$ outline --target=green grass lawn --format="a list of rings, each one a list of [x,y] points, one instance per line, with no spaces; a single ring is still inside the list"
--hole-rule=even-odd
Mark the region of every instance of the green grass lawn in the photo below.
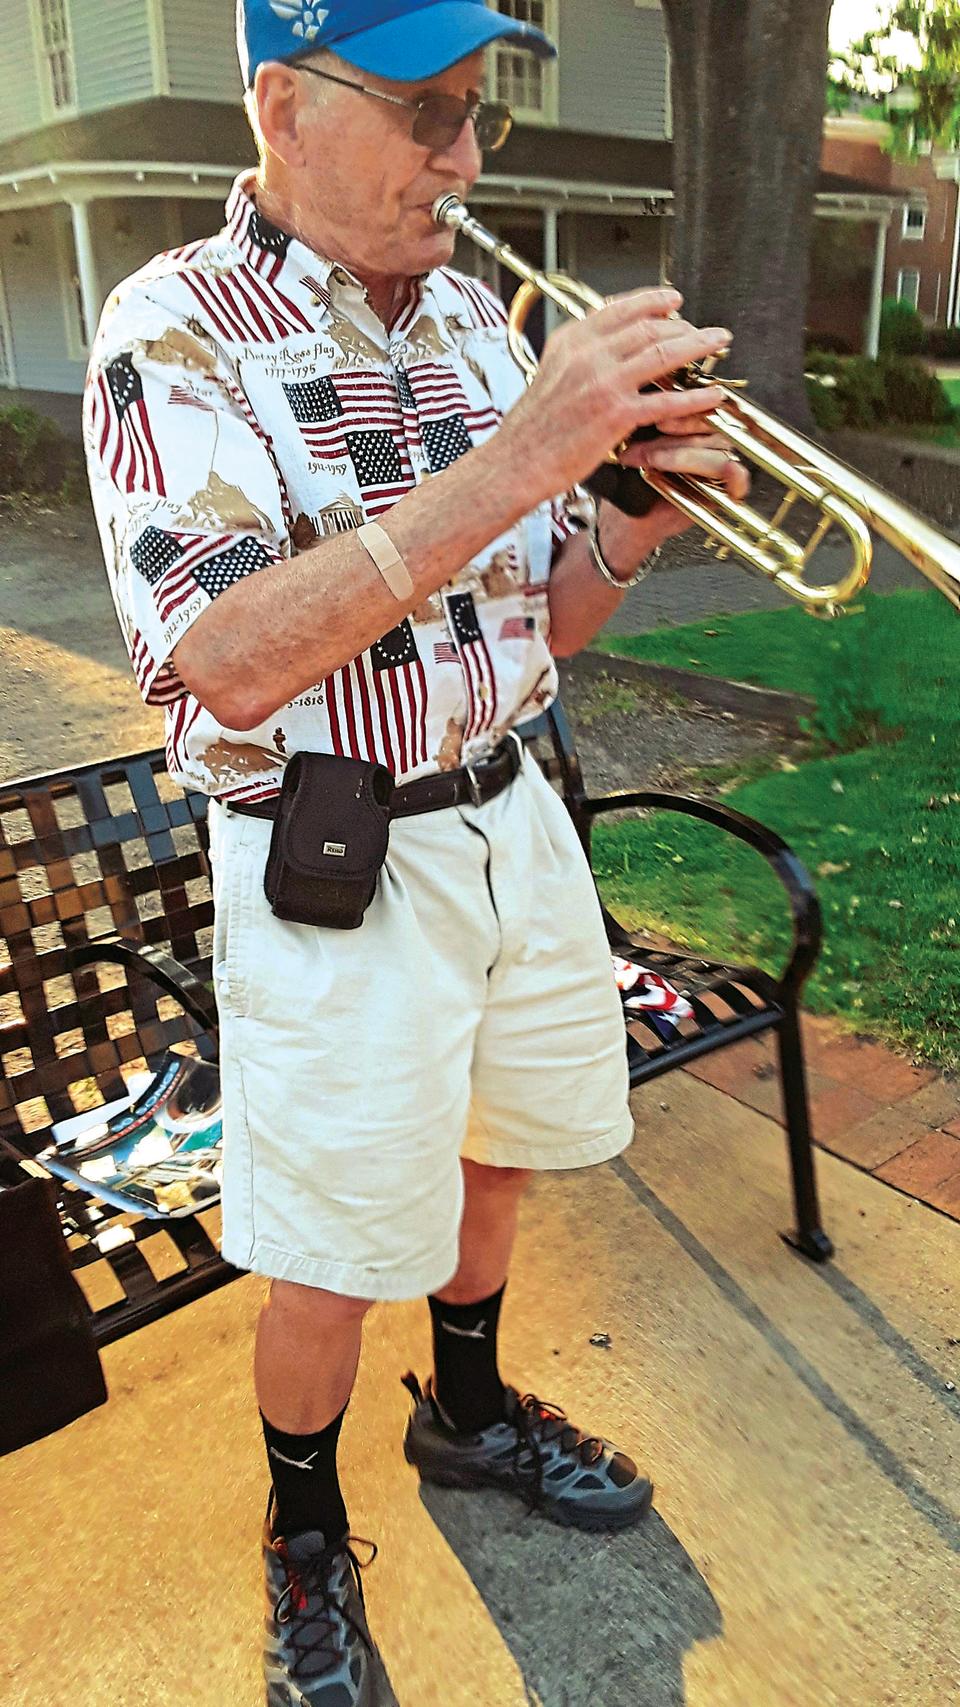
[[[824,914],[826,943],[805,995],[811,1009],[845,1016],[861,1030],[899,1044],[943,1067],[960,1068],[960,779],[957,698],[960,687],[960,619],[935,591],[910,590],[883,596],[865,595],[863,613],[823,625],[796,608],[730,618],[634,637],[602,640],[609,650],[811,695],[818,703],[815,756],[795,768],[780,768],[723,789],[728,803],[778,830],[804,861],[816,881]],[[771,966],[781,961],[789,940],[780,888],[758,856],[707,827],[662,814],[596,828],[595,861],[602,892],[619,915],[686,942]]]

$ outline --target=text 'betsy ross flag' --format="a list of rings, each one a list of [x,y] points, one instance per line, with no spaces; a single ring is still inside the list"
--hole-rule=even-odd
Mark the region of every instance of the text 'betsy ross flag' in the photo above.
[[[97,437],[100,460],[117,488],[127,493],[141,492],[164,497],[166,493],[162,469],[154,441],[140,377],[133,365],[131,351],[117,357],[98,373],[94,382],[92,419],[93,429]]]
[[[383,636],[366,652],[325,680],[324,689],[334,752],[383,763],[397,777],[428,761],[426,721],[428,683],[409,619],[405,619],[400,625]]]

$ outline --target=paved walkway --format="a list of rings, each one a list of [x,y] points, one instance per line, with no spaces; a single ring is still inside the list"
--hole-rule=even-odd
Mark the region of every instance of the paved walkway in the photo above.
[[[526,1205],[503,1327],[504,1370],[582,1421],[630,1445],[657,1478],[656,1515],[621,1537],[578,1536],[528,1518],[506,1497],[420,1491],[399,1450],[406,1405],[398,1377],[409,1363],[424,1370],[429,1330],[420,1303],[374,1312],[341,1455],[354,1528],[382,1549],[367,1577],[368,1606],[403,1707],[941,1707],[960,1698],[958,1445],[960,1368],[955,1301],[960,1232],[954,1223],[828,1154],[819,1159],[825,1220],[838,1245],[833,1266],[810,1267],[776,1237],[788,1218],[783,1136],[772,1118],[690,1074],[674,1073],[637,1095],[638,1140],[617,1164],[538,1181]],[[62,1433],[0,1463],[1,1554],[8,1599],[0,1687],[2,1706],[260,1707],[258,1535],[266,1473],[248,1372],[261,1283],[248,1278],[107,1350],[110,1403]],[[589,1344],[597,1331],[611,1336],[609,1350]]]
[[[710,558],[688,560],[660,568],[629,592],[608,627],[611,633],[629,634],[646,632],[659,626],[681,624],[716,615],[785,608],[789,602],[763,578],[729,561],[721,564]],[[923,588],[927,584],[919,572],[886,542],[876,544],[870,588],[882,592],[901,587]],[[823,571],[825,581],[833,571]]]
[[[807,1015],[803,1021],[813,1133],[819,1146],[901,1192],[960,1222],[960,1084],[928,1068],[915,1066],[907,1059],[874,1042],[858,1040],[833,1019]],[[774,1044],[765,1036],[723,1051],[689,1067],[688,1072],[748,1107],[783,1123]]]

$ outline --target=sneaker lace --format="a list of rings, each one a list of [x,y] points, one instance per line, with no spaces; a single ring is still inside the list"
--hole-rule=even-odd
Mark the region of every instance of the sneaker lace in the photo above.
[[[287,1575],[287,1583],[277,1602],[275,1614],[278,1625],[286,1627],[292,1656],[289,1666],[291,1677],[317,1676],[340,1659],[338,1620],[344,1622],[372,1653],[372,1643],[366,1631],[337,1597],[332,1585],[334,1567],[340,1554],[346,1554],[361,1602],[365,1605],[361,1574],[375,1560],[378,1550],[374,1542],[358,1537],[348,1536],[305,1561],[291,1561],[283,1541],[276,1543]],[[371,1556],[361,1563],[353,1550],[354,1546],[369,1548]]]
[[[576,1454],[585,1469],[595,1465],[604,1453],[603,1438],[586,1435],[572,1424],[563,1410],[529,1392],[522,1397],[518,1396],[513,1421],[518,1435],[513,1455],[513,1469],[524,1492],[530,1512],[541,1508],[544,1502],[543,1476],[544,1472],[544,1454],[542,1448],[558,1440],[563,1454]],[[532,1472],[520,1465],[525,1452],[532,1458]]]

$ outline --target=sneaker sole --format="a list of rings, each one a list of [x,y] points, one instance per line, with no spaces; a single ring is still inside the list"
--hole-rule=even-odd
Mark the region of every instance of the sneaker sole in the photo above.
[[[638,1503],[621,1513],[597,1513],[546,1498],[534,1510],[558,1525],[593,1532],[623,1530],[643,1520],[651,1508],[654,1490],[652,1482],[644,1479]],[[423,1469],[405,1449],[406,1461],[417,1469],[421,1480],[433,1485],[470,1491],[494,1490],[523,1497],[522,1489],[505,1483],[464,1472]]]

